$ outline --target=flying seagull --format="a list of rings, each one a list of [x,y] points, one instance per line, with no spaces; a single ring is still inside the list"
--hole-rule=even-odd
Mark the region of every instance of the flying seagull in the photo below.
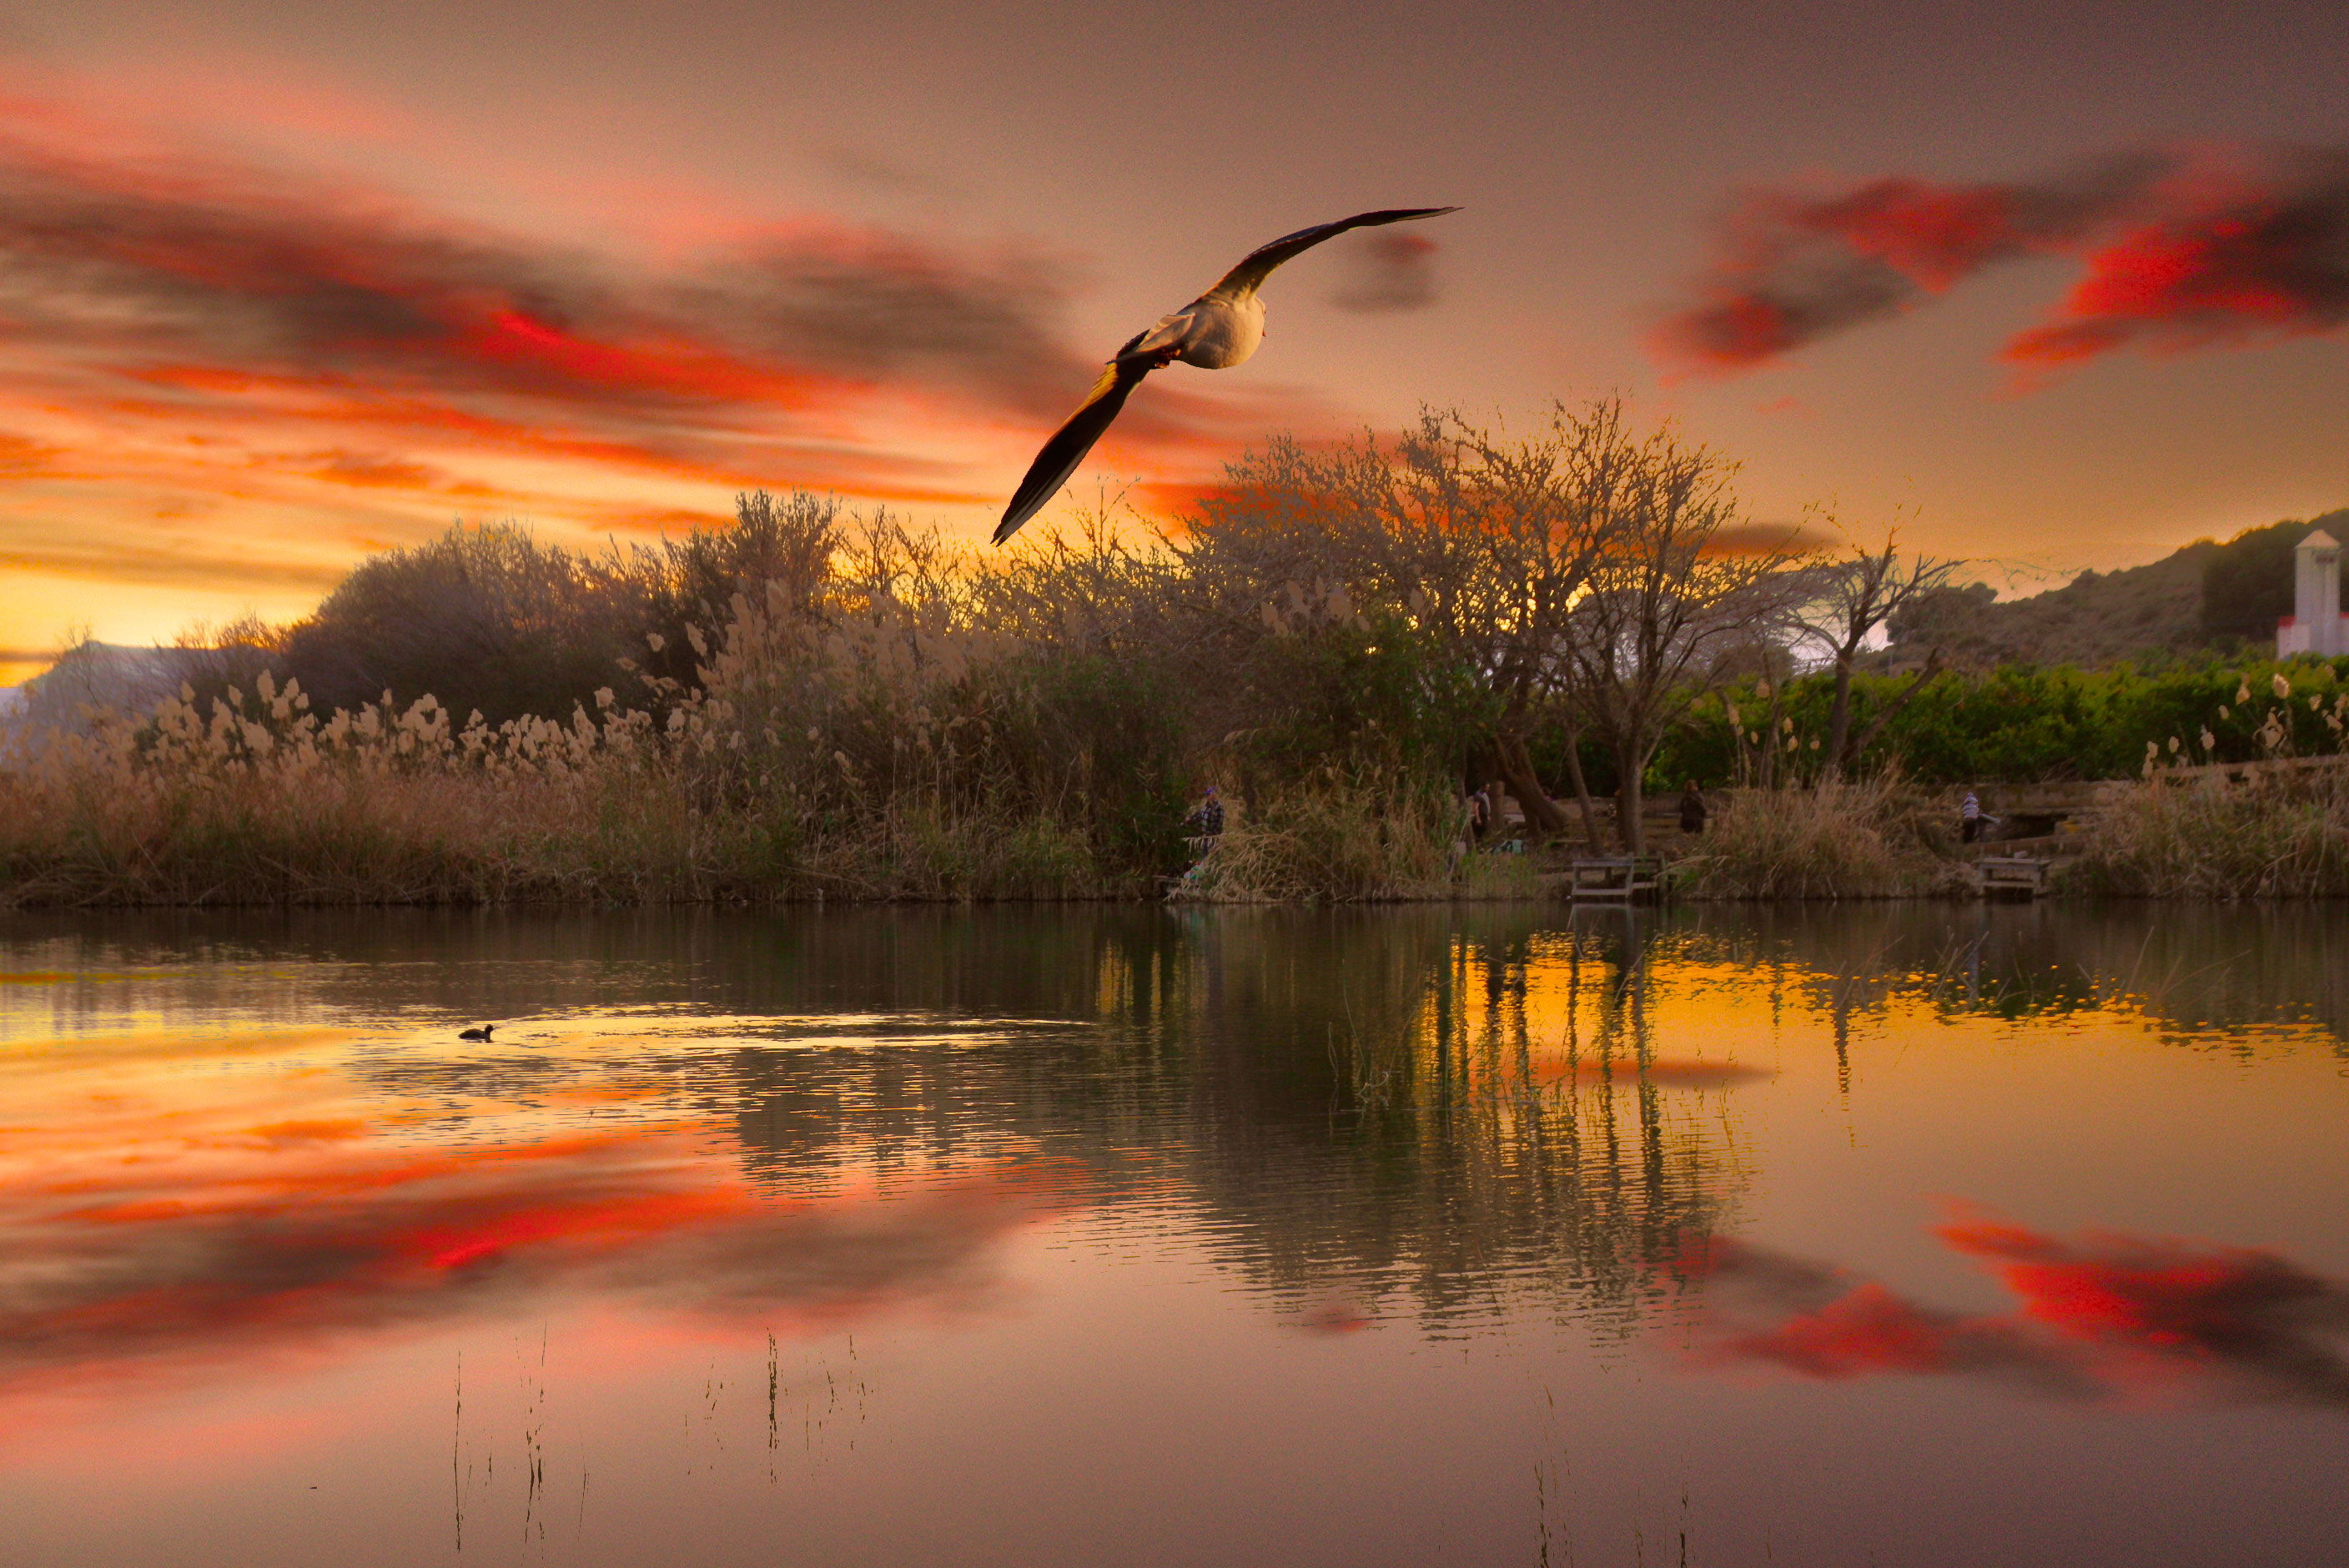
[[[1351,229],[1434,217],[1459,210],[1455,207],[1372,211],[1299,231],[1254,250],[1198,299],[1132,338],[1116,352],[1083,403],[1041,448],[993,535],[995,544],[1003,544],[1066,483],[1092,446],[1114,419],[1131,392],[1149,373],[1179,360],[1202,368],[1219,369],[1237,366],[1252,356],[1264,335],[1265,308],[1257,292],[1273,270],[1313,246]]]

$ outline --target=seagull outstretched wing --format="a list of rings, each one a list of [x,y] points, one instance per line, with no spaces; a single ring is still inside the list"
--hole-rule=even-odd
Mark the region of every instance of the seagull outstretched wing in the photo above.
[[[1009,503],[992,538],[1000,546],[1065,484],[1094,444],[1116,417],[1131,392],[1160,362],[1152,356],[1122,356],[1110,362],[1083,403],[1044,444]]]
[[[1262,304],[1252,296],[1272,270],[1306,250],[1348,230],[1442,215],[1459,210],[1455,207],[1380,210],[1302,230],[1257,248],[1193,304],[1130,339],[1110,361],[1083,403],[1044,444],[1006,510],[992,540],[1000,546],[1056,494],[1118,414],[1134,387],[1152,371],[1180,356],[1215,369],[1245,360],[1261,335]],[[1231,324],[1237,320],[1244,328],[1235,347]]]
[[[1260,286],[1272,271],[1301,253],[1340,233],[1361,227],[1375,226],[1447,214],[1460,209],[1450,207],[1386,210],[1366,212],[1302,230],[1257,247],[1233,268],[1209,291],[1210,297],[1234,295],[1252,292]]]

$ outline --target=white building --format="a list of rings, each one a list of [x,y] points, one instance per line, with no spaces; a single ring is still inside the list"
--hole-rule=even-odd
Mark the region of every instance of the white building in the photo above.
[[[2276,636],[2278,657],[2308,653],[2328,657],[2349,654],[2349,618],[2341,614],[2341,545],[2321,528],[2313,531],[2296,547],[2294,614],[2279,621]]]

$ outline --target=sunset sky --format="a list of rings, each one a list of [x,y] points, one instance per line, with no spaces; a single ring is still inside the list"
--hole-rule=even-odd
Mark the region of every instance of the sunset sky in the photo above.
[[[2141,562],[2193,538],[2349,504],[2349,20],[2336,5],[1243,5],[574,4],[89,0],[0,14],[0,683],[81,627],[114,642],[161,639],[197,619],[304,614],[358,555],[467,521],[520,520],[559,540],[641,539],[722,517],[745,486],[829,489],[979,534],[1105,353],[1275,234],[1368,207],[1460,203],[1454,216],[1333,242],[1274,278],[1268,342],[1244,368],[1155,377],[1081,474],[1160,505],[1264,433],[1391,428],[1429,402],[1504,420],[1611,390],[1741,459],[1752,512],[1790,518],[1808,504],[2020,577]]]

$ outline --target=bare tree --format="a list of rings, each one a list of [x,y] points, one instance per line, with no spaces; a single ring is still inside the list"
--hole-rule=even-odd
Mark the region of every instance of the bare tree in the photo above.
[[[1417,585],[1413,612],[1475,671],[1492,698],[1490,745],[1500,777],[1538,833],[1557,837],[1568,823],[1536,774],[1526,740],[1538,720],[1554,707],[1576,607],[1609,543],[1609,515],[1586,506],[1578,480],[1590,467],[1594,424],[1558,407],[1544,427],[1526,438],[1506,441],[1452,415],[1429,415],[1400,448],[1403,484],[1420,501],[1385,531],[1392,582]],[[1577,785],[1588,827],[1588,790]]]
[[[1612,754],[1618,775],[1618,832],[1626,852],[1642,852],[1642,775],[1663,735],[1692,704],[1730,670],[1748,663],[1754,640],[1780,623],[1803,593],[1794,544],[1733,549],[1723,535],[1738,515],[1729,486],[1734,465],[1705,448],[1687,444],[1669,427],[1638,437],[1626,427],[1620,404],[1609,400],[1578,417],[1579,465],[1573,480],[1584,527],[1605,542],[1576,611],[1563,677],[1581,725]]]
[[[983,555],[968,569],[977,620],[1009,634],[1082,653],[1130,659],[1180,652],[1166,645],[1184,630],[1167,624],[1174,557],[1119,495],[1104,492],[1096,506],[1081,510],[1066,521],[1030,524],[1008,548]]]
[[[1558,410],[1532,435],[1514,438],[1471,424],[1455,412],[1431,412],[1392,446],[1371,438],[1319,452],[1278,440],[1235,466],[1228,493],[1212,504],[1177,549],[1185,578],[1234,596],[1233,613],[1292,618],[1309,610],[1358,614],[1376,609],[1410,624],[1481,691],[1485,743],[1503,779],[1540,833],[1562,833],[1567,820],[1536,779],[1526,738],[1553,697],[1576,603],[1605,547],[1606,513],[1587,507],[1577,478],[1589,467],[1589,422]]]
[[[1814,567],[1810,577],[1816,587],[1804,627],[1832,656],[1835,682],[1821,771],[1822,780],[1838,777],[1862,752],[1877,733],[1942,669],[1938,648],[1859,738],[1851,734],[1853,676],[1871,634],[1920,599],[1946,587],[1961,562],[1920,555],[1904,557],[1899,552],[1896,532],[1889,531],[1879,550],[1855,544],[1845,557]]]

